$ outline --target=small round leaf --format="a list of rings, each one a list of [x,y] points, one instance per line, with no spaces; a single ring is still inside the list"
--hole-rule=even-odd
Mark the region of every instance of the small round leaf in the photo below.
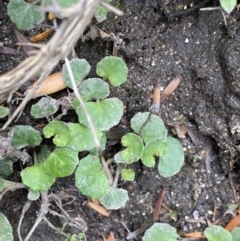
[[[30,113],[35,118],[41,118],[48,117],[52,115],[57,112],[57,111],[59,107],[58,101],[50,97],[43,97],[34,105],[32,105]]]
[[[69,142],[71,138],[71,134],[67,124],[61,121],[53,121],[48,124],[48,125],[44,127],[43,132],[44,136],[47,138],[54,136],[53,141],[53,142],[56,146],[63,147]]]
[[[118,86],[124,83],[127,79],[128,69],[125,63],[122,59],[118,57],[110,56],[111,57],[106,57],[104,58],[97,64],[96,71],[98,75],[104,78],[108,78],[110,82],[113,86]]]
[[[204,231],[204,235],[208,240],[209,241],[232,241],[232,237],[231,233],[227,231],[227,230],[220,226],[216,225],[211,225],[213,226],[207,227]]]
[[[103,196],[108,192],[109,188],[108,178],[103,170],[102,166],[98,157],[89,154],[89,155],[82,159],[81,159],[76,171],[75,172],[75,183],[76,187],[80,190],[81,193],[94,199],[97,199]]]
[[[40,192],[38,191],[34,191],[30,189],[28,192],[28,196],[27,194],[28,199],[33,201],[37,200],[40,196]]]
[[[102,22],[102,21],[106,20],[108,11],[105,7],[101,6],[99,6],[96,11],[94,15],[98,22]],[[109,3],[111,0],[103,0],[103,2]]]
[[[232,241],[239,241],[240,239],[240,227],[235,227],[232,231],[231,233],[232,237]]]
[[[168,137],[166,143],[166,150],[165,154],[161,156],[158,166],[158,170],[160,175],[164,177],[170,177],[174,175],[178,172],[179,172],[183,164],[184,160],[184,153],[183,148],[180,142],[176,139],[172,137]]]
[[[11,241],[15,240],[13,238],[13,234],[11,225],[8,220],[5,216],[4,214],[0,213],[0,236],[1,240]]]
[[[122,173],[122,178],[127,181],[134,181],[135,175],[135,174],[134,170],[130,169],[123,169],[121,175]]]
[[[44,170],[45,172],[54,177],[63,177],[71,175],[74,171],[79,161],[78,158],[78,152],[66,147],[62,147],[64,148],[58,148],[53,151],[47,158],[43,164]]]
[[[95,128],[101,131],[106,131],[110,129],[112,127],[118,124],[123,114],[123,104],[119,99],[115,98],[111,98],[96,102],[89,102],[85,103],[86,106]],[[78,115],[79,122],[89,128],[89,125],[85,114],[83,110],[80,106],[78,100],[75,98],[72,103],[73,108],[75,109]]]
[[[129,198],[128,196],[128,192],[124,189],[117,188],[111,187],[110,188],[106,195],[100,198],[99,197],[99,202],[107,209],[112,210],[116,210],[124,206],[126,206],[125,205]]]
[[[26,168],[21,171],[21,176],[23,184],[35,191],[48,191],[49,189],[55,181],[55,178],[45,172],[42,164],[37,164],[39,165],[36,165],[29,167]]]
[[[7,11],[10,18],[12,22],[14,22],[19,29],[29,30],[33,29],[36,25],[37,24],[42,22],[44,18],[44,13],[37,4],[28,3],[22,0],[12,0],[8,3],[7,7],[8,11]]]
[[[99,78],[90,78],[86,80],[85,80],[81,83],[80,92],[80,94],[84,101],[95,100],[105,99],[110,93],[109,86],[106,82]]]
[[[36,146],[40,144],[42,140],[40,133],[32,127],[31,126],[19,125],[14,127],[13,137],[12,142],[12,146],[18,149],[22,148],[26,146],[32,146],[32,147]]]
[[[175,228],[166,223],[155,223],[148,229],[146,231],[142,239],[142,241],[177,241],[179,237],[179,236],[177,233]]]
[[[9,109],[5,107],[1,106],[0,107],[0,118],[2,118],[8,115],[9,111]]]
[[[75,58],[70,61],[70,64],[76,85],[78,86],[79,83],[89,74],[91,67],[88,62],[84,59],[81,59]],[[73,89],[72,83],[67,69],[66,64],[64,64],[62,69],[63,77],[65,83],[69,88]]]
[[[0,176],[2,176],[6,177],[12,174],[13,173],[13,169],[12,166],[13,162],[11,161],[10,157],[5,157],[4,159],[0,160]]]
[[[134,131],[141,136],[144,142],[147,143],[152,140],[155,139],[160,139],[164,142],[167,136],[167,130],[161,118],[149,112],[145,112],[143,113],[137,113],[131,120],[131,126]]]

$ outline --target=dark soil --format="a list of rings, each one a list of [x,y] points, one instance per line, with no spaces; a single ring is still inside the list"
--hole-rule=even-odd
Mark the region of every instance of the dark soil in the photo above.
[[[116,17],[110,13],[107,21],[97,26],[104,31],[113,32],[121,42],[118,54],[123,57],[129,68],[128,82],[119,88],[112,88],[111,95],[120,98],[126,106],[126,118],[130,119],[134,114],[140,111],[148,111],[155,82],[160,78],[161,89],[165,88],[176,75],[182,75],[181,84],[177,89],[161,106],[161,116],[169,129],[169,133],[178,138],[184,146],[185,154],[185,163],[180,172],[172,178],[163,178],[159,176],[156,168],[147,168],[138,163],[133,165],[137,175],[134,182],[119,182],[120,186],[128,190],[130,199],[125,207],[117,211],[112,211],[110,218],[105,218],[90,209],[85,205],[86,197],[80,194],[75,190],[72,178],[61,180],[53,187],[52,192],[58,192],[63,189],[68,191],[77,198],[74,203],[66,207],[70,215],[79,216],[85,221],[87,227],[86,236],[88,241],[96,241],[102,234],[107,236],[109,231],[113,231],[117,240],[124,241],[128,233],[121,223],[123,221],[129,230],[133,231],[141,227],[151,225],[154,205],[161,190],[166,187],[163,203],[176,213],[176,220],[171,219],[166,210],[162,208],[158,222],[166,222],[177,228],[179,233],[198,231],[203,231],[207,224],[205,218],[213,221],[213,213],[216,208],[216,219],[221,219],[220,224],[225,225],[222,217],[229,205],[235,202],[230,180],[232,180],[238,196],[240,191],[239,171],[240,113],[240,84],[239,80],[240,66],[240,13],[238,9],[234,10],[227,19],[228,28],[225,27],[222,15],[219,10],[211,11],[195,11],[175,17],[173,13],[177,9],[181,11],[181,1],[166,4],[167,1],[155,0],[126,0],[118,2],[119,8],[125,11],[124,17]],[[100,39],[87,39],[76,46],[78,56],[87,60],[94,70],[97,62],[103,57],[112,54],[113,42],[105,42]],[[18,240],[16,231],[22,208],[27,199],[25,191],[16,191],[6,194],[1,203],[0,209],[8,218],[13,225],[15,240]],[[0,7],[0,41],[6,46],[15,47],[16,40],[11,29],[12,25],[4,11]],[[41,223],[30,240],[35,241],[65,240],[55,232],[47,224]],[[0,74],[6,73],[23,60],[24,55],[12,56],[0,53]],[[33,225],[40,207],[40,200],[32,205],[25,218],[21,233],[24,237]],[[62,226],[61,220],[55,216],[49,215],[50,220],[58,227]],[[187,128],[186,134],[180,138],[177,134],[178,125]],[[202,218],[203,222],[187,223],[186,219]],[[109,155],[116,151],[112,147],[108,147]],[[214,6],[214,1],[210,1],[207,6]],[[202,1],[193,1],[195,7]],[[189,0],[188,9],[192,6]],[[95,76],[93,71],[89,76]],[[141,234],[136,239],[141,240]]]

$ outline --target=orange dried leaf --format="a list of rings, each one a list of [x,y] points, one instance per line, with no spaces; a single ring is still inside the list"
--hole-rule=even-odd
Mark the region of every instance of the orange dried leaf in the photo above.
[[[162,101],[168,97],[169,95],[173,93],[176,88],[177,88],[180,83],[181,79],[180,76],[178,76],[174,78],[164,90],[162,95],[161,97],[161,101]]]
[[[182,236],[186,237],[199,238],[204,238],[205,237],[203,233],[204,232],[193,232],[191,233],[187,233]]]
[[[240,215],[235,216],[226,226],[225,229],[230,232],[235,228],[235,227],[240,226]]]
[[[35,36],[29,39],[31,40],[28,41],[33,42],[38,42],[45,39],[46,38],[54,31],[52,30],[54,29],[50,28],[48,29],[42,33]]]
[[[112,231],[111,230],[107,238],[107,241],[115,241],[114,235]]]
[[[88,202],[87,204],[88,206],[104,216],[108,217],[109,215],[110,217],[110,212],[107,211],[104,207],[99,205],[92,202]]]
[[[36,91],[34,92],[33,97],[37,97],[51,94],[59,91],[66,88],[66,86],[63,80],[62,76],[62,72],[61,71],[50,75],[44,79]],[[27,95],[30,90],[36,85],[36,82],[34,82],[32,86],[23,94],[26,95]]]
[[[158,113],[160,109],[160,84],[158,79],[158,82],[155,84],[154,89],[152,101],[152,103],[150,107],[150,111],[154,113]]]

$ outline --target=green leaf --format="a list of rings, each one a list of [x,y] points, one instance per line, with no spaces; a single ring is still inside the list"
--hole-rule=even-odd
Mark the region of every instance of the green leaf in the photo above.
[[[96,11],[94,15],[98,22],[102,22],[102,21],[106,20],[108,11],[105,7],[101,6],[99,6]],[[108,3],[112,0],[103,0],[103,2]]]
[[[54,0],[56,4],[62,8],[63,9],[69,8],[70,7],[79,2],[81,0]],[[52,1],[50,0],[44,0],[44,1],[46,5],[47,6],[52,5]],[[58,12],[59,13],[54,13],[58,18],[62,18],[61,14]]]
[[[124,83],[127,79],[128,69],[125,63],[122,59],[118,57],[110,56],[111,57],[106,57],[101,60],[97,65],[96,70],[97,75],[98,75],[104,78],[108,78],[110,82],[113,86],[118,86]]]
[[[109,189],[109,185],[107,177],[104,171],[100,162],[99,158],[95,156],[89,154],[89,155],[82,159],[81,159],[77,169],[75,172],[75,183],[76,187],[80,190],[81,193],[92,198],[97,199],[103,196],[107,193]]]
[[[69,143],[68,143],[66,147],[68,147],[79,152],[84,151],[89,151],[95,148],[95,144],[94,139],[92,135],[91,130],[84,126],[78,123],[68,123],[68,125],[71,135],[71,139]],[[102,138],[103,134],[102,132],[96,130],[99,141]]]
[[[0,213],[0,239],[2,240],[11,241],[15,240],[13,238],[13,234],[11,225],[8,220],[3,213]]]
[[[119,99],[115,98],[110,98],[97,102],[89,102],[85,103],[91,118],[96,129],[100,130],[101,131],[106,131],[110,129],[112,127],[118,124],[123,114],[123,104]],[[73,108],[75,109],[78,115],[79,122],[89,128],[89,125],[86,116],[84,112],[80,106],[78,100],[75,98],[72,103]]]
[[[213,225],[209,227],[207,227],[204,231],[204,235],[208,240],[209,241],[232,241],[232,237],[230,233],[222,227],[217,225]]]
[[[232,237],[232,241],[239,241],[240,239],[240,227],[235,227],[232,231],[231,233]]]
[[[28,192],[28,196],[27,194],[28,199],[33,201],[37,200],[40,196],[40,192],[38,191],[34,191],[30,189]]]
[[[48,191],[49,189],[55,181],[55,178],[45,172],[42,164],[38,164],[30,167],[28,167],[21,171],[21,176],[23,184],[27,186],[33,190],[34,191]]]
[[[179,236],[177,233],[175,228],[166,223],[155,223],[148,229],[146,231],[142,239],[142,241],[177,241],[179,237]]]
[[[91,67],[88,62],[84,59],[73,58],[70,62],[70,64],[76,85],[78,86],[79,83],[89,74]],[[65,83],[69,88],[73,89],[70,77],[65,63],[62,70],[63,76],[63,78]]]
[[[99,202],[107,209],[112,210],[116,210],[124,206],[129,199],[128,194],[128,192],[124,189],[117,188],[111,187],[110,188],[106,195],[100,198],[99,197]]]
[[[166,150],[166,142],[165,142],[161,140],[155,139],[147,143],[147,145],[145,146],[143,151],[142,162],[145,166],[150,167],[154,167],[155,163],[155,156],[162,156],[165,154]]]
[[[66,147],[62,147],[64,148],[58,148],[53,151],[48,157],[43,164],[44,170],[45,172],[54,177],[63,177],[71,175],[74,171],[79,161],[78,158],[78,152]]]
[[[44,127],[43,132],[43,133],[46,138],[51,138],[49,137],[55,136],[53,139],[53,143],[57,146],[62,147],[66,146],[68,142],[69,142],[71,138],[71,134],[67,124],[61,121],[53,121],[48,124],[48,125]]]
[[[37,163],[43,163],[47,157],[51,154],[51,152],[47,146],[48,145],[41,145],[41,149],[40,150],[37,154]]]
[[[10,158],[11,157],[5,157],[4,159],[0,160],[0,176],[2,176],[6,177],[12,174],[13,172],[12,166],[12,162]]]
[[[220,3],[223,9],[229,14],[235,7],[237,3],[237,0],[220,0]]]
[[[9,111],[9,109],[5,107],[1,106],[0,107],[0,118],[2,118],[8,115]]]
[[[174,175],[178,172],[179,172],[183,164],[184,160],[184,153],[183,148],[180,142],[176,139],[172,137],[168,137],[166,142],[167,146],[166,145],[166,150],[165,154],[161,156],[158,166],[158,170],[160,175],[164,177],[170,177]]]
[[[12,146],[18,149],[22,148],[26,146],[32,146],[32,147],[36,146],[40,144],[42,140],[40,133],[36,130],[30,126],[20,125],[18,125],[14,127],[13,137],[12,142]]]
[[[108,95],[109,97],[110,92],[108,83],[99,78],[89,78],[81,83],[80,92],[80,94],[84,101],[95,100],[105,99]]]
[[[42,22],[44,18],[44,12],[39,9],[41,8],[37,5],[28,3],[22,0],[10,0],[10,1],[7,6],[7,11],[10,18],[12,22],[14,22],[19,29],[29,30],[33,29],[36,25]]]
[[[137,161],[141,158],[144,146],[141,138],[135,134],[131,133],[128,133],[121,138],[121,142],[123,146],[127,147],[125,150],[121,151],[121,158],[125,161],[123,162],[129,164]]]
[[[41,118],[48,117],[52,115],[57,112],[57,111],[59,107],[58,101],[50,97],[43,97],[34,105],[32,105],[30,113],[35,118]]]
[[[161,118],[148,112],[143,112],[145,113],[137,113],[131,120],[131,126],[134,131],[141,136],[144,142],[147,143],[154,139],[160,139],[165,142],[167,135],[167,130]]]
[[[122,178],[127,181],[134,181],[135,175],[135,174],[134,170],[130,169],[123,169],[121,175],[122,173]]]

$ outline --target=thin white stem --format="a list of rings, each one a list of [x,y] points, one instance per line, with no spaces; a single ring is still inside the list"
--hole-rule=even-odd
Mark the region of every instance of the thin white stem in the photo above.
[[[97,136],[95,127],[93,124],[92,120],[84,102],[80,95],[76,85],[75,81],[70,64],[68,58],[65,58],[65,61],[68,73],[69,73],[70,78],[73,88],[75,94],[85,114],[91,131],[95,144],[97,150],[99,154],[99,156],[103,166],[103,168],[108,178],[110,186],[113,182],[113,178],[112,175],[104,158],[102,154],[102,150],[100,142]]]

